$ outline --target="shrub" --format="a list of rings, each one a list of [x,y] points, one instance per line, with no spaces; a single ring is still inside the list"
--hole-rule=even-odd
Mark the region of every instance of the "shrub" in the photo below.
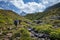
[[[5,21],[1,19],[0,18],[0,23],[5,23]]]
[[[42,25],[38,26],[34,29],[37,30],[38,32],[49,33],[52,31],[52,26],[50,25]]]
[[[50,37],[51,39],[55,39],[60,40],[60,28],[56,28],[58,29],[53,29],[55,30],[50,33]]]
[[[21,38],[20,40],[32,40],[30,36],[30,34],[26,29],[22,28],[21,30],[20,28]]]

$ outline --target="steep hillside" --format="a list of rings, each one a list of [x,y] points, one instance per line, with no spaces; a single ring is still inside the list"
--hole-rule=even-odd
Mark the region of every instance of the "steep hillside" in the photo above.
[[[42,23],[49,24],[50,24],[54,26],[55,27],[60,27],[60,3],[57,4],[52,6],[48,8],[43,12],[42,13],[30,14],[26,15],[25,17],[31,20],[42,20],[44,22]]]
[[[16,14],[16,13],[9,10],[0,10],[0,23],[4,23],[5,24],[9,23],[13,23],[13,20],[20,19],[21,18],[22,20],[22,17]]]
[[[60,24],[60,8],[56,8],[54,9],[53,9],[49,11],[45,14],[48,14],[46,15],[41,19],[46,23],[49,24],[56,25],[56,26]],[[59,25],[58,27],[60,27]]]
[[[60,7],[60,3],[58,3],[54,5],[47,8],[46,8],[45,12],[52,9],[59,8]]]
[[[42,18],[45,14],[40,12],[32,14],[28,14],[24,17],[31,20],[38,20]]]
[[[44,12],[40,13],[41,12],[34,14],[27,14],[25,17],[32,20],[40,20],[40,19],[45,17],[45,16],[49,14],[49,15],[52,14],[50,15],[54,15],[58,14],[59,16],[60,7],[60,3],[57,4],[47,8]]]
[[[8,24],[11,23],[12,24],[14,20],[21,20],[23,21],[28,20],[14,12],[10,10],[0,10],[0,23]]]
[[[26,19],[23,17],[22,17],[16,13],[10,10],[0,10],[0,40],[32,40],[32,37],[31,39],[30,34],[26,27],[30,26],[31,25],[27,23],[32,21],[29,21],[31,20]],[[14,20],[21,20],[21,22],[22,23],[18,24],[17,28],[14,24]],[[26,36],[25,37],[25,35],[26,35]]]
[[[60,25],[60,3],[59,3],[53,6],[48,8],[48,11],[46,11],[46,15],[42,18],[45,22],[46,23],[51,24],[57,27],[60,27],[59,23]]]

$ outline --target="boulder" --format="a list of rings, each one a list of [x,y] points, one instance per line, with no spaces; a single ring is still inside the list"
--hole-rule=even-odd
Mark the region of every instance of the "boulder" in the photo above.
[[[10,32],[11,33],[7,33],[6,36],[11,37],[12,37],[13,34]]]

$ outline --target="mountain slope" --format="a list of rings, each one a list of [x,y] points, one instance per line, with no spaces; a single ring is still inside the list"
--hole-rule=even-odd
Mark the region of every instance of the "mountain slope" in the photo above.
[[[28,14],[24,17],[31,20],[37,20],[43,17],[44,13],[39,12],[37,13],[32,14]]]
[[[9,10],[0,10],[0,23],[9,23],[13,21],[14,20],[18,19],[22,19],[23,17],[20,16],[16,13]]]
[[[54,5],[47,8],[46,8],[45,12],[52,9],[59,8],[60,7],[60,3],[58,3]]]
[[[60,7],[60,3],[57,4],[47,8],[44,12],[40,13],[41,12],[34,14],[27,14],[25,17],[32,20],[39,20],[49,14],[54,15],[58,14],[59,16],[60,14],[59,15]],[[52,14],[53,13],[55,14]]]
[[[32,37],[31,39],[30,34],[26,27],[30,26],[31,25],[25,22],[32,22],[30,20],[26,19],[23,17],[22,17],[16,13],[10,10],[1,10],[0,8],[0,40],[24,40],[24,39],[28,40],[32,40]],[[14,24],[14,20],[21,20],[21,22],[22,23],[18,24],[17,28]],[[26,36],[25,37],[25,35],[26,35]]]
[[[46,9],[43,13],[31,14],[26,15],[25,17],[33,21],[36,20],[38,21],[41,20],[43,21],[42,26],[41,24],[37,24],[40,26],[36,26],[35,29],[36,31],[37,29],[40,34],[40,32],[49,34],[50,38],[50,40],[57,40],[55,39],[60,40],[60,3],[59,3]],[[46,26],[46,24],[47,24],[47,25]],[[49,27],[49,25],[50,25],[50,26]]]
[[[30,14],[26,15],[25,17],[31,20],[42,20],[44,23],[53,25],[57,27],[60,27],[59,23],[60,25],[60,3],[57,4],[48,8],[42,13]]]

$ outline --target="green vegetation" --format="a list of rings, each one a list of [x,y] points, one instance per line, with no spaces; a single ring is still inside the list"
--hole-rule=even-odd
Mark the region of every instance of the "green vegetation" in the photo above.
[[[41,20],[43,18],[49,17],[48,18],[52,16],[60,16],[60,3],[59,3],[55,5],[46,9],[44,12],[39,12],[32,14],[28,14],[24,17],[31,20]]]
[[[42,18],[45,14],[46,13],[42,13],[38,12],[38,13],[31,14],[27,14],[25,17],[28,19],[33,20],[37,20]]]
[[[12,11],[8,10],[0,10],[0,40],[8,40],[6,39],[11,40],[32,40],[32,37],[31,39],[29,31],[25,28],[23,27],[28,27],[26,26],[30,25],[25,22],[23,21],[25,21],[29,22],[27,21],[32,22],[30,20],[26,19],[23,17]],[[14,20],[21,20],[22,21],[20,25],[18,23],[18,27],[17,28],[14,24]]]
[[[57,40],[55,39],[60,40],[60,28],[55,28],[51,26],[53,25],[45,24],[43,25],[38,25],[33,28],[39,32],[37,33],[42,33],[49,34],[49,35],[51,39],[52,40]]]
[[[31,37],[31,32],[28,31],[29,26],[30,27],[34,29],[33,30],[38,32],[39,35],[40,33],[49,35],[49,39],[52,40],[60,40],[60,16],[59,18],[60,14],[60,7],[58,6],[59,7],[54,7],[53,5],[53,8],[51,7],[49,8],[51,8],[53,9],[49,9],[47,10],[49,11],[45,11],[41,13],[39,12],[35,14],[29,14],[25,16],[25,18],[12,11],[8,10],[0,10],[0,40],[38,40],[39,39],[40,40],[40,38],[36,39],[38,37],[33,36],[35,37]],[[21,24],[18,24],[17,28],[14,24],[14,20],[21,20]],[[42,20],[43,23],[41,24],[37,24],[33,22],[35,20]],[[26,18],[27,18],[27,19],[26,20]]]
[[[40,13],[39,12],[35,14],[28,14],[24,17],[33,21],[36,20],[42,20],[43,22],[42,26],[41,24],[40,24],[34,27],[36,31],[37,30],[39,33],[44,33],[49,34],[49,35],[51,39],[52,40],[60,40],[60,3],[58,3],[58,4],[51,7],[47,8],[44,12]]]

